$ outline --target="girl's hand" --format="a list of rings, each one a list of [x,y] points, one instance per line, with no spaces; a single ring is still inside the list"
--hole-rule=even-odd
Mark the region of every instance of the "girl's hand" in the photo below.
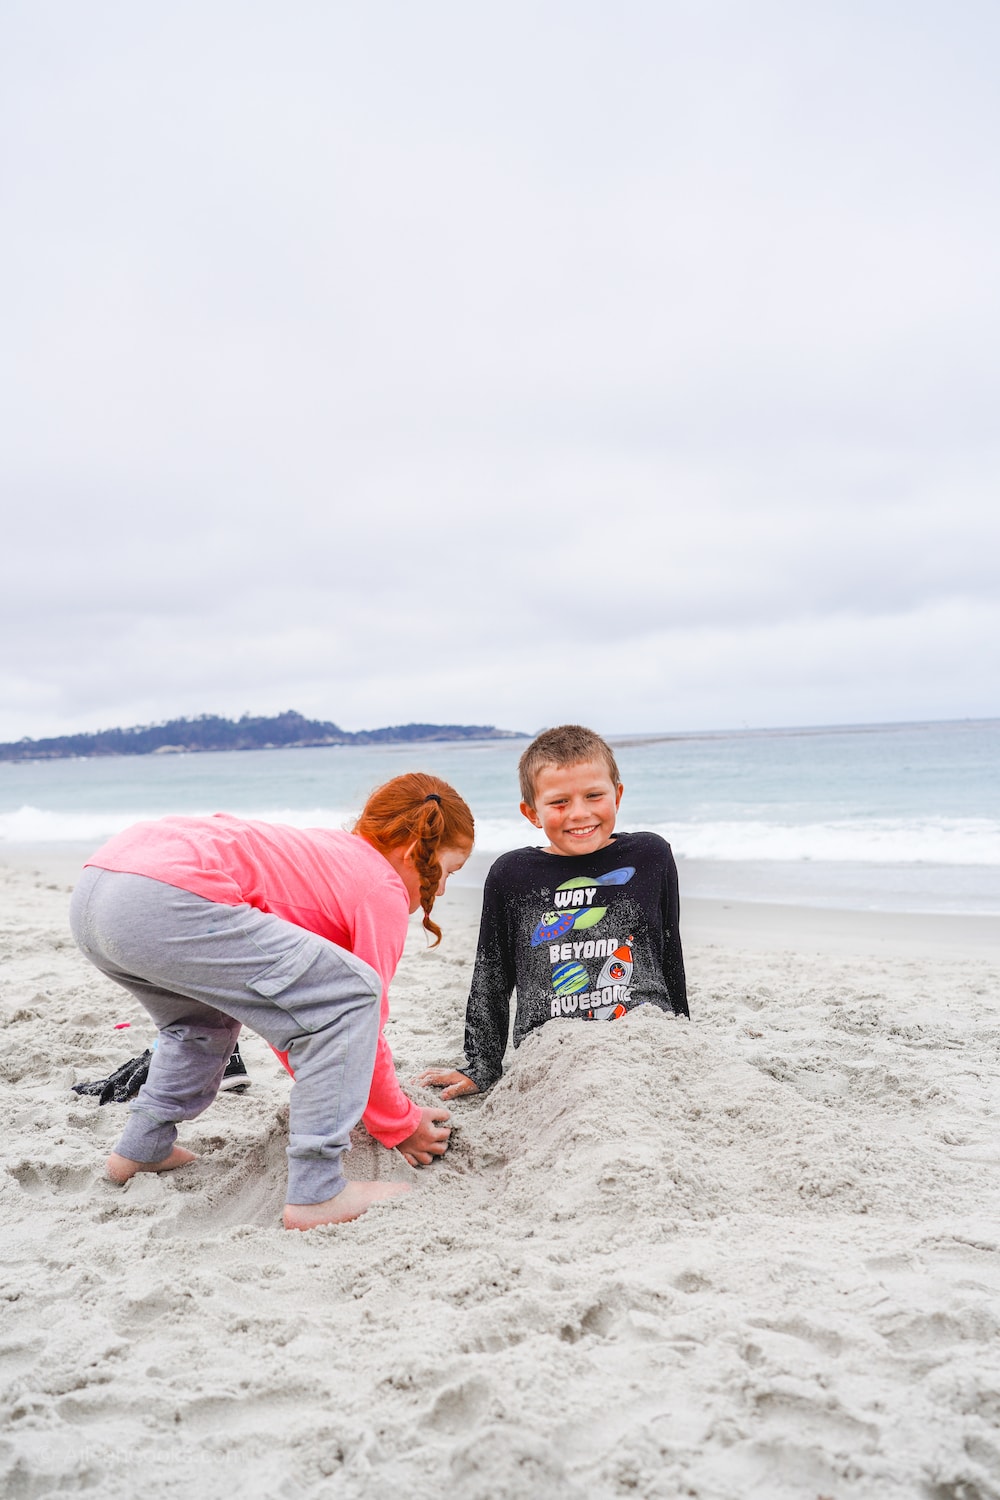
[[[447,1100],[465,1094],[479,1092],[478,1087],[474,1081],[460,1071],[437,1068],[426,1070],[414,1082],[424,1086],[442,1088],[441,1100]]]
[[[412,1167],[430,1165],[435,1157],[443,1155],[447,1151],[451,1128],[442,1123],[450,1118],[450,1112],[439,1107],[421,1107],[421,1121],[411,1135],[398,1143],[397,1148]]]

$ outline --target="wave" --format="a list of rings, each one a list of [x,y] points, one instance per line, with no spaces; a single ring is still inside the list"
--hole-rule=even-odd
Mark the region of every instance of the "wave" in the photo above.
[[[677,857],[708,861],[969,866],[1000,866],[1000,820],[974,818],[929,818],[917,821],[872,818],[795,824],[746,819],[685,821],[651,826],[671,843]],[[83,810],[61,811],[27,805],[0,815],[0,842],[23,844],[98,843],[136,822],[163,816],[162,810]],[[516,847],[545,842],[542,835],[521,819],[481,817],[477,821],[477,853],[494,856]],[[300,827],[349,827],[356,813],[344,807],[258,809],[230,807],[238,815]],[[216,809],[189,809],[186,816],[207,816]]]
[[[987,819],[928,819],[917,823],[887,818],[824,823],[774,824],[757,821],[725,821],[701,823],[681,823],[656,829],[670,840],[677,855],[702,860],[807,862],[912,865],[1000,866],[1000,822]]]
[[[14,811],[0,814],[0,842],[25,844],[88,843],[93,846],[137,822],[159,818],[165,815],[163,810],[104,811],[100,810],[57,811],[25,805]],[[239,816],[299,827],[349,827],[357,815],[347,810],[322,808],[304,809],[253,810],[231,807],[226,809]],[[185,809],[180,816],[207,817],[219,809]]]
[[[648,825],[671,843],[676,856],[706,861],[749,862],[759,861],[912,865],[1000,866],[1000,821],[989,819],[930,818],[918,821],[873,818],[796,824],[749,820],[694,820]],[[492,853],[544,840],[529,825],[511,820],[480,820],[477,824],[477,850]]]

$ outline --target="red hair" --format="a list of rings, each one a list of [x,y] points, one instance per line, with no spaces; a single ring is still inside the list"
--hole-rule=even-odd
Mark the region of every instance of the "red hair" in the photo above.
[[[429,773],[412,772],[397,776],[371,793],[353,831],[384,852],[415,845],[413,862],[420,879],[420,903],[424,913],[423,926],[435,939],[433,947],[441,941],[441,931],[430,915],[441,879],[438,852],[447,849],[469,847],[474,843],[474,820],[468,805],[448,783]]]

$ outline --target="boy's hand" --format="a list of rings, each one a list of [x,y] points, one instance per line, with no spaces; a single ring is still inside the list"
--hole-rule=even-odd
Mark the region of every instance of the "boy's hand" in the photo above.
[[[442,1101],[470,1093],[479,1092],[478,1087],[474,1081],[460,1071],[437,1068],[424,1071],[415,1081],[424,1086],[442,1088]]]
[[[411,1135],[397,1144],[397,1148],[412,1167],[430,1165],[435,1157],[443,1155],[448,1148],[451,1127],[441,1123],[451,1118],[448,1110],[432,1107],[421,1107],[421,1121]]]

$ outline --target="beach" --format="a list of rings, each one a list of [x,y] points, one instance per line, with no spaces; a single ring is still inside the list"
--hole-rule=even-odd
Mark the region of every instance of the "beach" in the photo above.
[[[72,1083],[102,1076],[153,1040],[142,1010],[76,953],[65,919],[74,862],[52,851],[5,852],[0,867],[4,1255],[0,1333],[0,1484],[11,1498],[70,1494],[334,1497],[645,1497],[988,1500],[1000,1495],[1000,1163],[995,1120],[1000,1068],[1000,921],[990,917],[808,910],[770,904],[691,900],[683,906],[691,1023],[644,1008],[611,1025],[556,1020],[528,1038],[489,1095],[454,1102],[452,1147],[444,1161],[418,1173],[357,1130],[348,1175],[412,1181],[418,1190],[348,1225],[291,1235],[280,1228],[289,1079],[260,1040],[243,1033],[251,1090],[223,1096],[180,1136],[201,1158],[195,1166],[113,1187],[101,1174],[123,1112],[71,1092]],[[389,1035],[401,1078],[459,1058],[479,893],[458,887],[437,906],[446,940],[431,951],[416,919],[393,987]]]

